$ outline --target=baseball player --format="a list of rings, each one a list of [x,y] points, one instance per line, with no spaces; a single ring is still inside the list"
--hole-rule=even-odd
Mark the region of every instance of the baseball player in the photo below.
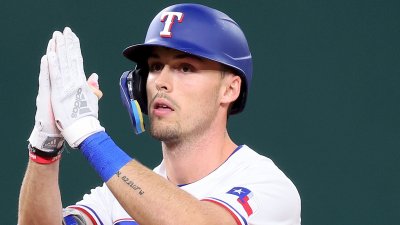
[[[29,162],[21,189],[19,207],[19,224],[70,224],[120,225],[149,224],[157,225],[174,224],[191,225],[200,224],[259,225],[263,224],[290,225],[300,224],[300,197],[294,185],[270,159],[259,154],[246,145],[237,144],[230,138],[226,128],[228,116],[239,113],[244,109],[252,78],[252,58],[246,38],[237,23],[225,14],[217,10],[197,4],[178,4],[166,8],[156,15],[149,27],[144,43],[130,46],[122,53],[136,64],[135,68],[122,74],[120,80],[121,98],[128,111],[130,120],[136,133],[144,132],[142,113],[149,116],[151,135],[161,142],[163,160],[154,170],[150,170],[119,148],[98,121],[98,99],[101,95],[95,74],[86,81],[79,41],[70,28],[54,32],[41,62],[35,126],[29,138]],[[66,207],[62,206],[58,181],[59,167],[64,141],[83,154],[104,182],[102,186],[94,188],[77,203]]]

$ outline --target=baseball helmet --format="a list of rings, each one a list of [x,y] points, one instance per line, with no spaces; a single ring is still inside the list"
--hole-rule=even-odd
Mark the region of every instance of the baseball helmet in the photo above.
[[[126,73],[125,77],[131,76],[130,81],[132,80],[133,92],[126,95],[130,95],[138,101],[143,113],[147,114],[147,99],[145,86],[148,73],[147,60],[153,46],[160,46],[170,48],[218,62],[232,69],[242,78],[241,94],[231,107],[230,114],[235,114],[240,112],[244,109],[249,88],[252,78],[252,58],[247,41],[242,31],[237,23],[225,14],[215,9],[197,4],[177,4],[166,8],[156,15],[149,26],[145,40],[143,44],[138,44],[127,47],[123,52],[124,56],[136,63],[136,68],[130,74]]]

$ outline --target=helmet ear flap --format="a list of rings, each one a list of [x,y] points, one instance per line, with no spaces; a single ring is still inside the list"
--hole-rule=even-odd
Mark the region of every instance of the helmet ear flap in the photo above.
[[[133,99],[138,101],[139,104],[143,113],[147,115],[147,98],[146,85],[148,74],[148,69],[145,67],[141,67],[137,66],[130,74],[131,77],[128,76],[128,85],[132,85],[132,89],[128,91],[132,92],[130,94]],[[130,81],[131,84],[129,84]]]
[[[133,126],[134,132],[137,134],[144,132],[144,122],[142,114],[143,113],[147,114],[147,105],[146,82],[148,73],[146,68],[142,69],[137,66],[134,70],[125,72],[121,75],[120,82],[120,88],[121,100],[128,112],[130,120]]]

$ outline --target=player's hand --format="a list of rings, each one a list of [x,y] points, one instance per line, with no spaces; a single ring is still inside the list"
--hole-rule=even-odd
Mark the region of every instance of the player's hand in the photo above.
[[[59,131],[56,126],[52,109],[50,93],[50,85],[49,70],[47,57],[48,56],[44,55],[41,60],[39,78],[39,87],[38,94],[36,100],[36,106],[37,108],[35,116],[35,124],[32,132],[28,140],[32,146],[43,151],[51,153],[56,151],[61,148],[64,142],[64,139]]]
[[[92,134],[100,131],[104,131],[98,120],[98,97],[92,91],[87,82],[83,67],[83,60],[78,37],[72,32],[70,28],[66,27],[62,33],[58,31],[54,32],[47,51],[47,55],[49,64],[49,70],[51,86],[51,99],[56,125],[70,146],[75,148],[86,138]]]

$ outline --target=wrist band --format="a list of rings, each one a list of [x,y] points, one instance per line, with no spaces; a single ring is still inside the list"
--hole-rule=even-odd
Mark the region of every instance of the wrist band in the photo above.
[[[115,174],[126,164],[133,159],[129,156],[121,149],[117,146],[111,138],[103,131],[93,134],[84,140],[79,146],[82,152],[85,157],[100,176],[105,183]]]
[[[40,164],[50,164],[57,161],[61,158],[61,154],[63,149],[63,147],[58,150],[57,155],[53,156],[44,156],[47,154],[39,149],[35,148],[29,144],[28,145],[28,150],[29,158],[33,161]]]

